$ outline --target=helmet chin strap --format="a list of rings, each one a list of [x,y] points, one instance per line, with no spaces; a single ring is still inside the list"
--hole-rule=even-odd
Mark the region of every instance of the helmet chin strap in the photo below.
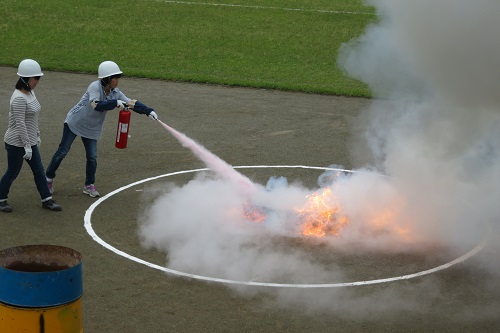
[[[110,91],[113,91],[114,89],[115,88],[111,88],[109,84],[110,80],[110,77],[106,77],[106,78],[101,79],[101,86],[102,84],[103,88],[110,87]]]
[[[102,79],[101,80],[101,84],[104,90],[106,91],[106,87],[109,87],[110,92],[114,90],[114,89],[110,87],[109,83],[106,83],[105,80],[106,78]]]
[[[26,83],[23,77],[21,77],[21,81],[25,84],[25,89],[30,92],[31,92],[31,89],[29,85],[29,81],[32,79],[30,78],[29,77],[27,82]]]

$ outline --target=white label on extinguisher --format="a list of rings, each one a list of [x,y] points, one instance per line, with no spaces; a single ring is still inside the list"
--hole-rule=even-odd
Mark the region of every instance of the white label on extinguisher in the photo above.
[[[123,133],[127,133],[128,129],[128,124],[121,123],[121,132]]]

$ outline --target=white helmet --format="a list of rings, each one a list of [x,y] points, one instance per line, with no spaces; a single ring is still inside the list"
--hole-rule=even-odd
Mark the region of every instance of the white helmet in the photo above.
[[[18,70],[17,75],[21,77],[26,77],[43,76],[44,74],[42,73],[40,65],[34,60],[30,59],[26,59],[22,61],[21,61],[18,67]]]
[[[122,72],[116,63],[112,61],[104,61],[99,65],[98,72],[98,78],[102,79],[110,76],[118,74],[122,74]]]

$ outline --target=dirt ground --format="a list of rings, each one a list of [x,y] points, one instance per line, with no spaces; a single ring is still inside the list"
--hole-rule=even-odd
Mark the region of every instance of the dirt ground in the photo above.
[[[62,213],[42,210],[29,168],[26,164],[11,190],[9,201],[15,212],[0,215],[0,249],[29,244],[50,244],[70,247],[82,253],[84,270],[83,319],[85,332],[134,333],[185,332],[486,332],[500,332],[500,309],[498,279],[478,268],[482,258],[499,254],[489,246],[469,260],[442,271],[414,279],[384,284],[350,288],[348,295],[359,302],[347,302],[346,294],[331,292],[330,304],[320,307],[305,306],[299,302],[276,302],[272,294],[249,290],[244,293],[237,292],[225,285],[174,276],[129,260],[103,247],[91,238],[84,227],[84,215],[95,200],[81,193],[86,167],[83,146],[78,138],[57,173],[54,198],[63,208]],[[350,168],[359,167],[351,160],[349,152],[352,139],[352,123],[370,100],[309,94],[168,82],[123,77],[119,86],[125,94],[155,108],[161,120],[199,142],[209,150],[233,166],[276,165],[300,165],[325,167],[335,164]],[[118,115],[108,115],[103,136],[98,145],[98,166],[96,186],[102,195],[136,181],[178,171],[206,167],[158,124],[143,116],[133,113],[127,149],[119,150],[113,147]],[[159,265],[165,265],[165,254],[141,248],[137,234],[138,212],[150,203],[133,187],[109,199],[94,211],[92,222],[95,231],[111,245],[130,254]],[[42,160],[47,165],[59,142],[66,113],[79,99],[95,76],[46,71],[35,91],[43,109],[40,119]],[[412,272],[416,264],[407,257],[392,257],[380,266],[374,257],[359,257],[359,277],[380,278],[377,270],[397,269],[401,273]],[[7,125],[9,100],[17,78],[15,68],[0,67],[0,131],[3,135]],[[254,179],[265,179],[279,171],[249,169],[241,171]],[[306,182],[313,182],[316,176],[303,171],[285,170],[290,177],[301,177]],[[6,170],[5,150],[0,156],[1,174]],[[182,184],[193,176],[189,174],[174,179]],[[399,306],[387,306],[397,297]],[[342,301],[351,309],[342,311]]]

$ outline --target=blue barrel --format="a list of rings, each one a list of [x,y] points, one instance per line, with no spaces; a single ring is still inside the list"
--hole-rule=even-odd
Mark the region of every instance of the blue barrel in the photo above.
[[[0,331],[11,332],[39,332],[41,327],[47,332],[83,332],[81,310],[81,297],[83,292],[82,269],[82,255],[78,252],[66,247],[51,245],[27,245],[0,250]],[[73,328],[69,331],[67,327]]]

